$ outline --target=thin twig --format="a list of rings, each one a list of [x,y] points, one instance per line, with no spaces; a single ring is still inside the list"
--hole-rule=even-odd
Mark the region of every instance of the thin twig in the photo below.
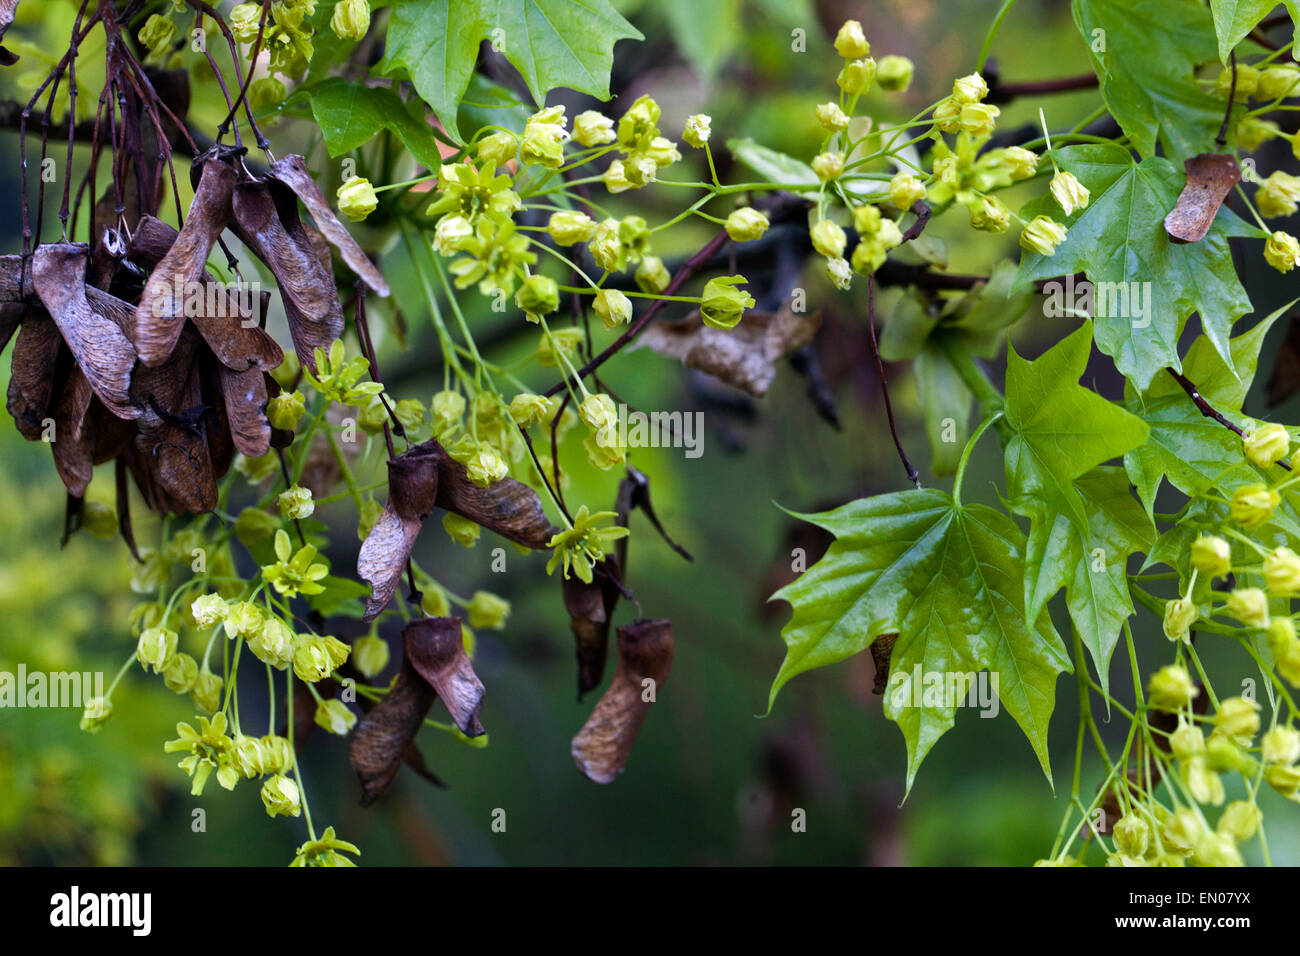
[[[1170,374],[1191,399],[1203,416],[1210,418],[1227,428],[1238,436],[1245,438],[1244,430],[1215,409],[1200,393],[1196,385],[1184,375],[1168,366],[1165,370]],[[1291,470],[1291,466],[1284,460],[1280,460],[1276,463],[1285,470]]]
[[[918,473],[911,463],[904,449],[898,433],[883,363],[879,352],[874,321],[874,276],[868,276],[867,293],[868,306],[867,315],[871,347],[878,374],[892,437],[897,450],[909,478],[919,491],[922,487]]]

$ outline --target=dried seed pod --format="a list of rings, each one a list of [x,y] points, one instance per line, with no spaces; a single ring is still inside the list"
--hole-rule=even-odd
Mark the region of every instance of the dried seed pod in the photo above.
[[[441,448],[432,442],[410,448],[388,464],[390,497],[382,512],[360,549],[357,567],[359,577],[370,585],[372,593],[363,620],[373,620],[387,605],[399,583],[408,559],[424,520],[433,511],[438,489],[438,465]]]
[[[135,346],[142,363],[151,367],[159,366],[170,356],[185,325],[187,299],[204,277],[207,259],[213,246],[230,221],[232,192],[238,177],[233,167],[216,159],[208,159],[203,163],[202,172],[188,216],[174,243],[150,273],[136,313]]]
[[[608,557],[598,564],[591,583],[585,583],[575,576],[562,579],[563,598],[574,636],[578,670],[578,699],[599,684],[603,678],[607,654],[608,638],[613,612],[621,593],[616,583],[619,574],[618,565],[612,557]]]
[[[135,350],[116,322],[94,310],[88,300],[85,283],[88,248],[83,244],[60,243],[40,245],[34,252],[32,265],[33,287],[98,397],[114,414],[126,419],[138,418],[139,411],[130,404],[129,390],[132,370],[135,363]]]
[[[671,668],[674,646],[671,621],[665,620],[643,621],[618,629],[619,661],[613,680],[579,733],[573,738],[571,751],[578,770],[596,783],[609,784],[623,769],[647,713]]]
[[[0,304],[0,352],[2,352],[18,328],[25,306],[19,303],[6,303]]]
[[[283,362],[283,350],[261,326],[250,322],[256,316],[266,316],[271,293],[262,291],[255,303],[252,298],[256,288],[250,285],[238,295],[219,287],[205,271],[198,280],[202,284],[203,309],[189,309],[188,316],[221,363],[233,371],[240,372],[252,367],[271,372]],[[179,234],[172,226],[152,216],[144,216],[138,225],[129,249],[130,260],[145,268],[154,268],[173,246]]]
[[[53,413],[54,429],[50,446],[56,468],[70,496],[82,499],[93,476],[94,456],[94,439],[86,427],[86,419],[94,394],[86,377],[79,366],[74,366],[63,388]]]
[[[327,349],[343,333],[344,321],[332,271],[323,266],[302,223],[297,219],[296,208],[282,209],[273,196],[271,188],[265,182],[250,182],[236,186],[232,203],[235,232],[248,248],[269,267],[279,286],[290,330],[300,362],[307,370],[316,371],[314,349]]]
[[[530,487],[512,478],[503,479],[483,488],[471,482],[464,466],[450,458],[439,446],[440,457],[437,506],[460,515],[525,547],[541,550],[546,548],[548,542],[557,529],[547,519],[538,494]]]
[[[413,667],[409,660],[404,660],[396,680],[390,690],[359,721],[349,740],[349,760],[360,781],[362,792],[361,805],[368,806],[387,790],[408,755],[414,740],[436,696],[432,687]]]
[[[29,440],[40,440],[44,426],[49,414],[60,354],[64,349],[63,341],[55,324],[44,311],[32,306],[23,313],[11,358],[12,369],[7,395],[7,407],[22,435]]]
[[[1186,181],[1175,206],[1166,216],[1164,222],[1165,229],[1171,240],[1178,243],[1195,242],[1205,238],[1227,195],[1241,178],[1241,172],[1234,157],[1227,154],[1202,154],[1185,159]]]
[[[346,265],[381,297],[386,297],[391,293],[383,276],[335,215],[329,203],[308,171],[302,156],[291,153],[271,165],[270,175],[288,187],[304,204],[320,232],[338,250]]]
[[[454,617],[416,619],[403,629],[405,653],[412,666],[432,687],[442,701],[456,726],[468,737],[480,736],[485,732],[478,717],[485,691],[464,649],[461,619]]]
[[[271,427],[265,413],[267,399],[264,372],[254,367],[238,373],[221,364],[218,369],[223,405],[234,447],[248,457],[260,457],[270,449]]]

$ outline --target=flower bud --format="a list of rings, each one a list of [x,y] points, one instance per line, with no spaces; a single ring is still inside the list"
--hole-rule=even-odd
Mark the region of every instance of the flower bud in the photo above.
[[[227,638],[232,640],[241,637],[246,640],[257,634],[264,626],[264,620],[260,609],[254,604],[248,601],[240,601],[228,605],[227,611],[224,622],[224,627]]]
[[[867,91],[876,75],[878,66],[870,56],[850,61],[844,65],[837,77],[837,85],[848,95],[855,96]]]
[[[661,258],[649,255],[643,257],[635,273],[635,281],[641,291],[651,294],[656,294],[664,291],[672,279]]]
[[[537,362],[544,367],[557,367],[561,356],[571,360],[583,338],[583,330],[576,328],[553,329],[549,336],[544,334],[540,338],[536,352]]]
[[[1046,216],[1036,216],[1025,228],[1020,235],[1020,244],[1025,250],[1046,256],[1053,256],[1057,247],[1066,239],[1067,233],[1066,227]]]
[[[751,207],[744,207],[731,212],[727,218],[725,225],[726,232],[731,239],[738,242],[751,241],[761,238],[768,228],[769,221],[767,216]]]
[[[473,483],[480,487],[485,488],[507,476],[509,468],[504,459],[493,449],[485,445],[480,445],[477,450],[473,452],[468,461],[464,462],[468,476]]]
[[[1300,556],[1288,547],[1278,546],[1263,558],[1263,573],[1268,592],[1278,597],[1291,597],[1300,596]]]
[[[109,697],[98,696],[87,699],[79,725],[81,730],[93,734],[98,733],[111,717],[113,712],[113,706]]]
[[[1184,855],[1189,855],[1193,850],[1205,832],[1205,828],[1199,816],[1193,809],[1183,809],[1172,814],[1162,827],[1162,840],[1171,847]]]
[[[377,208],[378,200],[371,183],[366,178],[354,176],[341,185],[337,192],[338,208],[343,215],[353,222],[359,222],[365,219]]]
[[[1255,195],[1255,200],[1260,214],[1267,218],[1292,215],[1300,206],[1300,178],[1278,170],[1274,172],[1261,183]]]
[[[1187,597],[1180,598],[1166,602],[1163,624],[1164,635],[1171,641],[1188,641],[1190,626],[1199,618],[1199,612],[1194,601]]]
[[[176,26],[168,17],[153,13],[139,32],[138,37],[141,43],[148,51],[149,58],[152,62],[161,63],[170,49],[176,34]]]
[[[250,637],[246,637],[248,647],[258,659],[276,669],[284,669],[293,663],[296,646],[296,638],[292,630],[282,620],[272,617],[266,619],[257,633]]]
[[[198,676],[198,663],[190,654],[178,652],[164,670],[163,674],[165,686],[174,693],[179,694],[189,693],[193,688]]]
[[[592,308],[601,319],[606,328],[613,328],[618,325],[629,322],[632,315],[632,304],[625,294],[619,291],[602,289],[595,297]]]
[[[380,674],[388,665],[390,658],[390,650],[387,642],[375,635],[366,635],[355,640],[353,644],[353,661],[358,670],[367,678],[373,678]]]
[[[1001,158],[1003,166],[1013,180],[1021,180],[1030,178],[1036,174],[1039,157],[1031,151],[1018,146],[1010,146],[1003,151]]]
[[[533,315],[544,315],[556,311],[559,306],[559,297],[558,286],[554,279],[539,274],[532,274],[524,281],[515,297],[516,305],[526,313]]]
[[[870,52],[870,45],[865,37],[860,21],[850,19],[844,22],[837,34],[834,41],[834,46],[837,52],[842,58],[851,60],[867,56]]]
[[[250,84],[247,95],[247,101],[255,113],[260,113],[270,108],[279,106],[287,98],[288,90],[284,83],[276,77],[268,76],[258,78]]]
[[[464,243],[474,237],[475,230],[468,220],[458,215],[447,214],[440,218],[435,229],[433,244],[435,251],[443,257],[448,257],[461,250]]]
[[[892,92],[905,91],[909,86],[913,77],[914,66],[911,60],[903,56],[891,54],[883,57],[879,62],[876,73],[876,79],[881,89]]]
[[[1262,758],[1265,763],[1290,765],[1300,760],[1300,731],[1288,726],[1276,726],[1262,736]]]
[[[1206,833],[1196,842],[1193,860],[1201,866],[1218,867],[1241,867],[1245,865],[1240,853],[1231,837],[1225,834],[1215,833]]]
[[[1290,436],[1285,426],[1275,423],[1267,423],[1250,430],[1243,439],[1244,455],[1256,466],[1266,468],[1286,457],[1290,449]]]
[[[1235,97],[1239,100],[1243,100],[1253,95],[1256,91],[1260,73],[1256,68],[1248,65],[1243,64],[1236,66],[1234,83],[1234,71],[1230,69],[1221,70],[1216,82],[1216,95],[1220,98],[1226,100],[1235,87]]]
[[[963,105],[950,97],[943,100],[936,106],[932,117],[935,124],[942,132],[955,133],[960,129],[960,118]]]
[[[1295,800],[1300,789],[1300,767],[1294,766],[1271,765],[1266,768],[1264,777],[1271,787],[1283,796]]]
[[[828,258],[842,258],[846,243],[846,236],[844,231],[838,224],[828,219],[821,219],[812,229],[810,234],[813,247],[821,255]]]
[[[1122,853],[1139,858],[1144,856],[1150,843],[1151,829],[1147,821],[1134,812],[1128,812],[1113,824],[1111,832],[1115,845]]]
[[[989,134],[994,130],[996,119],[1000,113],[1000,108],[989,104],[979,103],[963,105],[958,116],[958,124],[962,130],[974,136],[981,136]]]
[[[1262,483],[1253,483],[1238,487],[1234,492],[1230,504],[1229,512],[1231,519],[1243,528],[1248,530],[1256,528],[1268,522],[1271,518],[1273,511],[1281,501],[1277,492]]]
[[[819,125],[830,132],[840,132],[848,128],[849,118],[836,102],[828,102],[816,106],[816,113]]]
[[[517,157],[518,149],[518,141],[513,133],[501,130],[489,135],[478,141],[476,148],[476,158],[478,163],[486,167],[489,172],[493,172]]]
[[[1207,748],[1203,732],[1199,727],[1180,717],[1177,729],[1171,734],[1169,739],[1171,752],[1178,761],[1186,761],[1196,756],[1204,754]]]
[[[356,723],[356,716],[343,702],[337,699],[330,699],[318,703],[314,717],[315,723],[330,733],[341,736],[347,735]]]
[[[511,417],[520,427],[528,427],[544,420],[548,410],[548,402],[543,396],[530,393],[520,393],[512,398],[509,409]]]
[[[628,251],[621,240],[619,220],[608,218],[596,225],[594,236],[590,241],[588,249],[598,266],[608,272],[618,272],[625,268],[628,261]]]
[[[280,513],[285,517],[292,520],[300,520],[310,517],[314,512],[315,506],[311,490],[301,486],[295,485],[278,496],[277,502]]]
[[[725,330],[735,327],[741,320],[745,310],[754,308],[756,300],[737,286],[748,281],[742,276],[737,275],[710,279],[704,288],[700,307],[701,317],[705,325],[715,328]]]
[[[1264,101],[1293,97],[1300,94],[1300,70],[1290,66],[1269,67],[1259,74],[1254,93],[1255,98]]]
[[[976,230],[997,234],[1006,231],[1010,224],[1010,212],[1000,200],[993,196],[976,196],[967,208],[970,218],[970,225]]]
[[[612,119],[595,110],[587,110],[577,115],[574,120],[573,139],[584,147],[594,147],[611,143],[616,140]]]
[[[841,174],[844,164],[844,157],[842,153],[832,152],[826,152],[817,155],[812,161],[811,166],[821,182],[825,182],[835,179]]]
[[[711,117],[705,114],[694,114],[687,118],[682,138],[689,145],[695,148],[703,148],[709,140],[711,133]]]
[[[1250,738],[1258,731],[1260,723],[1258,702],[1238,696],[1221,701],[1215,717],[1216,731],[1231,738]]]
[[[341,39],[358,41],[364,38],[369,29],[371,17],[371,10],[367,0],[339,0],[334,9],[330,22],[331,29]]]
[[[860,241],[856,246],[850,260],[852,270],[858,274],[870,275],[886,262],[887,252],[882,243],[874,239]]]
[[[1229,803],[1221,816],[1216,828],[1218,832],[1239,843],[1244,842],[1252,838],[1258,830],[1262,819],[1262,813],[1256,804],[1242,800],[1237,800]]]
[[[1239,121],[1234,128],[1238,148],[1243,151],[1250,152],[1256,150],[1266,142],[1278,137],[1281,131],[1279,126],[1276,122],[1248,116]]]
[[[206,594],[194,600],[191,604],[191,612],[197,626],[201,629],[211,628],[224,621],[228,612],[227,602],[219,594]]]
[[[661,109],[655,100],[647,95],[641,95],[619,120],[617,131],[619,144],[629,150],[636,148],[639,144],[653,138],[658,132],[657,125],[661,115]]]
[[[919,178],[907,173],[900,172],[890,180],[889,191],[889,201],[897,208],[904,211],[910,209],[916,202],[925,198],[925,187]]]
[[[1067,216],[1079,209],[1087,208],[1090,197],[1090,191],[1071,173],[1064,171],[1058,171],[1054,176],[1050,185],[1051,193]]]
[[[295,675],[301,680],[310,683],[315,683],[328,677],[347,660],[350,650],[348,646],[332,636],[312,635],[299,635],[293,655],[293,666]]]
[[[974,104],[984,99],[988,92],[988,86],[980,74],[977,72],[954,80],[952,98],[957,104],[964,105]]]
[[[1185,709],[1199,694],[1199,689],[1194,685],[1190,676],[1185,668],[1178,665],[1166,665],[1151,676],[1148,686],[1148,704],[1155,709],[1176,712]]]
[[[261,798],[268,815],[272,817],[281,816],[299,816],[301,811],[300,794],[296,783],[288,777],[276,774],[265,781],[261,790]]]
[[[1190,553],[1192,566],[1200,573],[1211,579],[1224,576],[1231,570],[1231,549],[1229,543],[1223,538],[1216,536],[1201,535],[1191,544]]]
[[[261,20],[261,3],[245,2],[237,5],[231,10],[228,19],[228,26],[237,41],[247,43],[255,41]],[[268,18],[268,26],[271,24]]]
[[[192,701],[196,708],[209,714],[216,713],[221,707],[221,692],[224,684],[223,679],[207,670],[201,670],[198,675],[190,692]]]
[[[1294,236],[1282,231],[1274,231],[1266,242],[1264,253],[1266,261],[1271,267],[1280,272],[1285,274],[1300,263],[1300,243]]]
[[[827,258],[826,269],[826,275],[828,279],[838,290],[845,291],[851,287],[853,275],[853,269],[848,261],[841,257]]]
[[[178,634],[173,630],[159,626],[146,628],[140,635],[137,647],[137,659],[145,670],[152,668],[155,673],[162,673],[171,663],[176,654],[178,642]]]
[[[444,390],[435,394],[432,398],[430,409],[433,423],[435,428],[435,434],[440,434],[460,423],[466,408],[465,398],[458,392],[451,390]]]
[[[295,429],[306,409],[304,396],[296,390],[292,392],[282,392],[268,401],[266,409],[267,418],[270,424],[276,428],[291,431]]]
[[[1193,758],[1182,765],[1181,772],[1184,782],[1192,796],[1198,803],[1221,806],[1225,798],[1225,790],[1220,776],[1211,768],[1208,757],[1201,756]]]
[[[1248,626],[1262,628],[1267,627],[1269,620],[1268,598],[1265,592],[1258,588],[1237,588],[1228,594],[1226,600],[1226,611]]]
[[[473,594],[467,609],[470,627],[497,630],[503,629],[511,612],[510,602],[488,592],[480,590]]]
[[[543,109],[532,115],[526,123],[519,154],[521,163],[556,170],[563,165],[563,144],[568,138],[564,116],[565,109],[562,105]]]
[[[605,394],[592,393],[586,396],[579,409],[579,414],[583,422],[594,431],[616,429],[618,421],[618,411],[611,398]]]

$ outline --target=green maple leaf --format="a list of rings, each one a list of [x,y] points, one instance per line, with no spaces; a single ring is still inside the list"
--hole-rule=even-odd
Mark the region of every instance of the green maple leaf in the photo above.
[[[441,160],[433,130],[423,119],[413,116],[396,92],[390,89],[368,86],[335,77],[325,79],[295,92],[295,98],[302,96],[309,98],[313,116],[322,133],[329,155],[337,157],[358,148],[385,129],[393,131],[417,160],[428,168],[436,168]]]
[[[1143,157],[1153,157],[1158,136],[1168,155],[1177,161],[1212,150],[1225,105],[1198,87],[1194,68],[1216,55],[1215,27],[1209,10],[1201,0],[1072,0],[1074,20],[1089,46],[1102,94],[1111,113]]]
[[[1124,148],[1108,144],[1065,147],[1054,153],[1061,167],[1073,173],[1091,192],[1090,204],[1068,219],[1069,235],[1051,257],[1025,251],[1016,286],[1082,271],[1092,283],[1150,283],[1139,287],[1146,315],[1105,314],[1113,309],[1098,305],[1095,323],[1097,345],[1139,389],[1144,389],[1159,370],[1167,366],[1181,370],[1177,344],[1188,316],[1199,310],[1205,332],[1227,362],[1231,362],[1228,340],[1233,323],[1252,307],[1238,279],[1227,240],[1229,236],[1262,236],[1263,232],[1248,225],[1225,208],[1221,208],[1209,232],[1200,242],[1173,244],[1163,229],[1164,216],[1174,207],[1186,177],[1165,158],[1149,158],[1135,165]],[[1060,218],[1061,210],[1049,196],[1026,204],[1022,216],[1045,214]]]
[[[474,69],[481,40],[490,39],[519,72],[536,102],[543,103],[548,90],[562,86],[607,100],[614,45],[619,39],[642,39],[642,35],[605,0],[449,0],[432,3],[421,0],[397,0],[390,18],[384,57],[375,70],[388,75],[406,75],[451,135],[458,136],[457,109]]]
[[[1259,473],[1243,459],[1241,439],[1214,419],[1204,416],[1173,377],[1163,371],[1140,393],[1130,387],[1125,405],[1149,425],[1149,440],[1125,455],[1125,468],[1150,514],[1162,480],[1166,479],[1186,495],[1197,496],[1213,488],[1230,490],[1241,484],[1260,480]],[[1200,394],[1221,414],[1240,425],[1247,421],[1241,414],[1242,405],[1256,373],[1260,349],[1271,326],[1295,304],[1294,300],[1266,317],[1244,333],[1229,341],[1230,365],[1205,335],[1196,339],[1183,362],[1183,374],[1196,386]]]
[[[1218,40],[1219,59],[1226,64],[1232,51],[1277,5],[1277,0],[1210,0],[1210,7]],[[1296,25],[1295,41],[1300,44],[1300,9],[1294,0],[1284,0],[1284,4]]]
[[[1128,478],[1121,467],[1101,466],[1081,476],[1074,483],[1089,516],[1086,534],[1060,513],[1039,525],[1044,530],[1037,536],[1031,531],[1026,557],[1027,580],[1033,582],[1026,610],[1032,620],[1055,593],[1065,586],[1070,617],[1094,662],[1103,692],[1108,692],[1110,660],[1124,620],[1134,613],[1127,577],[1127,560],[1130,554],[1149,551],[1155,540],[1154,523],[1130,492]]]
[[[1088,527],[1088,514],[1073,481],[1099,465],[1144,443],[1148,427],[1136,416],[1078,383],[1087,365],[1093,332],[1088,321],[1034,361],[1024,360],[1009,346],[1008,355],[1005,419],[1007,430],[1004,452],[1009,499],[1018,512],[1030,515],[1036,524],[1050,520],[1051,514],[1064,514],[1081,532]]]
[[[977,672],[986,669],[996,674],[998,699],[1023,729],[1050,781],[1051,775],[1046,739],[1057,675],[1072,668],[1060,639],[1046,615],[1034,626],[1027,625],[1023,606],[1024,536],[1009,517],[982,505],[962,505],[940,490],[900,492],[862,499],[821,515],[796,515],[830,531],[836,539],[819,562],[772,597],[790,601],[795,612],[782,633],[788,652],[770,691],[769,710],[780,689],[795,675],[845,659],[867,648],[880,634],[896,633],[884,713],[902,729],[908,753],[907,788],[934,742],[954,725],[956,706],[950,701],[912,703],[912,684],[918,665],[923,675]]]

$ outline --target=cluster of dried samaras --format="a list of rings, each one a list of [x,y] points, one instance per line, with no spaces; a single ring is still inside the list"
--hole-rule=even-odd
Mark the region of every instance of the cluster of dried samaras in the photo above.
[[[237,452],[255,458],[291,444],[294,434],[271,426],[265,408],[280,387],[270,373],[283,362],[282,349],[264,327],[269,293],[259,293],[256,303],[207,271],[208,257],[227,229],[269,269],[278,286],[295,351],[302,366],[315,373],[315,353],[342,337],[345,322],[328,247],[376,294],[387,296],[387,282],[334,214],[300,156],[288,155],[254,178],[242,163],[242,150],[215,147],[192,164],[194,201],[179,231],[151,215],[141,215],[132,230],[106,229],[93,248],[76,242],[41,243],[29,254],[0,257],[0,350],[15,336],[7,408],[26,439],[47,441],[68,495],[68,534],[76,528],[94,466],[115,461],[119,525],[133,552],[126,475],[130,473],[149,507],[160,514],[205,514],[217,506],[218,486]],[[422,522],[438,507],[458,513],[528,548],[545,548],[553,529],[534,490],[510,478],[480,489],[434,440],[390,460],[390,499],[362,548],[357,571],[373,588],[366,619],[377,617],[396,591]],[[464,652],[458,618],[416,620],[405,628],[402,666],[391,692],[371,708],[355,729],[349,753],[368,804],[389,786],[403,762],[429,777],[412,742],[436,696],[441,699],[464,734],[478,736],[483,689]],[[616,677],[572,745],[577,767],[594,781],[609,782],[623,767],[657,687],[665,679],[673,657],[672,631],[668,621],[643,621],[619,629]],[[563,591],[577,641],[580,695],[602,681],[612,610],[622,590],[612,557],[592,584],[566,580]],[[299,217],[300,200],[315,225]]]
[[[381,296],[389,293],[383,278],[335,217],[298,155],[276,161],[265,178],[250,178],[237,150],[217,148],[193,163],[194,201],[180,230],[146,214],[125,234],[109,228],[94,247],[68,242],[39,244],[31,254],[0,257],[0,348],[17,330],[7,404],[20,432],[30,440],[47,440],[68,495],[72,525],[96,465],[117,462],[119,517],[127,519],[125,474],[129,470],[149,507],[161,514],[203,514],[216,508],[219,479],[227,472],[236,451],[255,458],[290,443],[292,434],[271,428],[265,405],[280,388],[270,374],[284,360],[281,348],[264,328],[267,294],[252,298],[215,280],[206,269],[209,253],[227,228],[268,267],[279,285],[295,349],[302,365],[314,371],[314,348],[328,348],[344,331],[344,318],[326,242],[336,244],[346,262]],[[298,199],[310,210],[316,228],[299,218]]]

